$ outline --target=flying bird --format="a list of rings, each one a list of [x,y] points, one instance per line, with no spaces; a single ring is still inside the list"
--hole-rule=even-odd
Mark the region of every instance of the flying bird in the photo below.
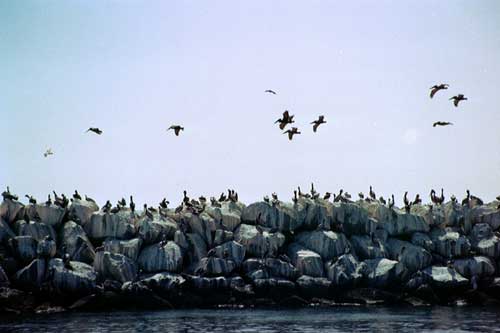
[[[293,139],[293,135],[297,134],[301,134],[301,132],[297,130],[299,129],[295,127],[291,127],[293,128],[290,130],[285,131],[283,134],[287,134],[288,132],[288,136],[289,140],[292,140]]]
[[[46,150],[47,151],[43,153],[44,157],[49,157],[47,156],[52,155],[54,154],[51,148],[49,148]]]
[[[453,102],[455,107],[458,107],[458,105],[460,101],[464,101],[468,99],[462,94],[460,94],[455,96],[454,96],[449,99],[449,100],[453,100]]]
[[[435,85],[429,89],[431,89],[430,96],[430,98],[434,98],[432,97],[440,90],[448,89],[449,85],[447,84],[438,84],[440,85]]]
[[[264,93],[269,93],[274,95],[278,94],[274,91],[269,89],[264,91],[266,92]]]
[[[181,133],[179,132],[184,130],[184,127],[183,127],[179,125],[174,125],[170,126],[167,130],[167,131],[172,129],[173,130],[174,130],[176,136],[180,136],[178,135]]]
[[[440,126],[444,126],[453,125],[453,123],[449,122],[438,121],[438,122],[433,123],[433,127]]]
[[[322,115],[320,115],[318,119],[319,120],[316,120],[310,123],[310,124],[314,124],[313,127],[313,132],[316,132],[318,127],[322,124],[327,122],[326,121],[325,119],[324,121],[324,116]]]
[[[294,115],[289,116],[289,111],[287,110],[286,109],[283,113],[282,118],[279,119],[275,121],[275,125],[276,123],[280,123],[279,127],[282,131],[286,126],[287,124],[291,124],[294,123],[293,117],[294,119]]]
[[[91,127],[85,132],[89,132],[90,131],[95,133],[99,135],[103,134],[102,133],[102,129],[101,131],[99,128],[93,128]]]

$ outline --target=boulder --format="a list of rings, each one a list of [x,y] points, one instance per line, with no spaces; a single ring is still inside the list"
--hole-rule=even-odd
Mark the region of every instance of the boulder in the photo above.
[[[111,279],[119,281],[123,283],[134,280],[137,274],[137,267],[135,263],[128,257],[124,255],[116,253],[112,253],[105,251],[96,252],[96,256],[94,262],[94,269],[99,275],[103,279]]]
[[[15,278],[16,284],[25,288],[30,289],[36,289],[40,287],[46,278],[46,261],[43,259],[35,259],[28,265],[20,270],[15,274]]]
[[[189,259],[191,263],[196,263],[207,255],[208,248],[206,243],[202,236],[196,233],[189,233],[185,235],[187,244],[188,244],[187,253]]]
[[[500,226],[500,211],[495,206],[487,205],[483,205],[481,206],[477,206],[472,208],[467,211],[466,215],[466,219],[469,220],[472,225],[479,223],[486,223],[490,225],[493,230],[497,230]]]
[[[333,229],[335,221],[333,215],[333,204],[325,200],[319,199],[314,200],[305,198],[300,198],[297,207],[297,213],[299,221],[303,221],[300,226],[305,229],[312,230],[316,230],[320,225],[322,229],[329,230]]]
[[[500,240],[493,232],[490,225],[486,223],[477,223],[472,229],[470,238],[472,247],[477,253],[490,257],[496,258],[500,258]]]
[[[302,275],[308,275],[314,277],[324,277],[323,262],[322,258],[319,254],[308,249],[302,245],[298,243],[292,243],[288,248],[288,255],[291,259],[294,265],[300,273]]]
[[[317,297],[322,298],[328,298],[329,294],[329,289],[331,285],[331,281],[326,278],[318,277],[313,277],[305,275],[299,277],[296,281],[297,286],[302,295],[306,298],[313,298]]]
[[[231,274],[236,268],[235,262],[231,260],[227,260],[215,257],[207,257],[200,260],[195,270],[195,274],[206,277],[217,276],[227,276]]]
[[[233,232],[219,229],[218,228],[215,232],[214,241],[214,246],[217,246],[222,244],[233,240],[234,239],[234,235]]]
[[[440,255],[447,258],[456,257],[462,257],[468,255],[471,245],[469,241],[465,236],[461,235],[457,232],[452,230],[449,228],[441,229],[437,228],[433,228],[430,234],[430,236],[434,246],[434,251]]]
[[[139,255],[141,249],[142,243],[142,239],[138,238],[127,240],[107,239],[103,242],[104,250],[112,253],[116,253],[124,255],[131,259],[132,261],[136,261]]]
[[[284,279],[294,281],[298,278],[299,272],[293,265],[289,263],[276,258],[259,259],[251,258],[244,261],[242,266],[246,276],[253,280],[258,279],[264,279],[273,278]]]
[[[433,206],[429,205],[415,204],[417,205],[412,205],[410,209],[410,213],[422,217],[429,226],[442,226],[445,222],[445,212],[442,206],[435,205]]]
[[[206,208],[206,212],[224,229],[228,231],[232,231],[236,229],[240,225],[241,221],[242,209],[241,207],[231,202],[225,202],[220,205],[223,207],[216,207],[210,206]]]
[[[481,278],[495,275],[495,266],[493,262],[489,258],[482,256],[475,256],[468,258],[464,259],[460,259],[454,260],[453,265],[454,269],[464,277],[470,279],[475,276]]]
[[[319,254],[323,259],[328,260],[339,256],[350,251],[351,245],[343,233],[338,233],[331,231],[312,231],[308,232],[303,232],[295,236],[295,240],[299,243]]]
[[[293,206],[289,204],[283,203],[279,205],[274,205],[263,201],[254,203],[244,208],[241,215],[242,223],[255,224],[259,215],[260,215],[260,225],[265,227],[282,231],[292,231],[298,228],[302,225],[302,221],[298,218],[297,213]]]
[[[172,241],[168,241],[162,248],[159,243],[147,246],[141,252],[137,261],[140,267],[146,272],[158,272],[163,271],[174,272],[178,272],[182,269],[183,259],[180,247]]]
[[[363,265],[351,254],[344,254],[335,261],[330,261],[325,264],[325,269],[327,278],[331,281],[333,286],[341,288],[346,287],[350,288],[354,287],[360,283],[362,279]]]
[[[14,233],[6,222],[1,218],[0,219],[0,243],[2,243],[6,242],[10,239],[15,237],[15,235]]]
[[[37,255],[37,241],[33,237],[29,236],[17,236],[9,240],[9,244],[13,254],[17,259],[25,263],[28,263],[35,259]]]
[[[10,224],[17,220],[24,207],[24,205],[18,201],[16,200],[4,199],[0,205],[0,218],[1,218],[9,224]]]
[[[429,235],[425,233],[417,232],[413,234],[412,233],[411,242],[411,243],[415,245],[423,248],[427,250],[428,251],[433,251],[434,247],[434,245]]]
[[[160,272],[145,277],[140,280],[141,283],[146,285],[152,290],[157,293],[161,296],[170,296],[178,293],[183,289],[186,282],[185,278],[178,274],[174,274],[166,272]]]
[[[380,288],[384,288],[396,286],[402,282],[406,277],[408,273],[403,265],[397,261],[383,258],[365,260],[362,273],[369,287]]]
[[[68,212],[68,218],[73,221],[74,221],[80,225],[85,225],[89,223],[91,218],[92,214],[99,211],[98,205],[94,202],[85,200],[73,199],[69,207]]]
[[[387,242],[387,247],[390,259],[398,261],[404,265],[407,270],[411,273],[415,272],[424,268],[432,264],[432,256],[430,252],[421,247],[414,245],[409,242],[399,240],[395,238],[389,238]]]
[[[0,267],[0,288],[7,287],[11,286],[10,285],[10,282],[8,277],[1,265]]]
[[[444,225],[447,226],[460,228],[458,227],[464,227],[465,221],[465,215],[463,207],[458,203],[449,202],[444,205],[443,211],[444,209],[444,220],[445,218]]]
[[[262,278],[260,279],[254,279],[252,282],[255,292],[258,296],[267,297],[265,298],[272,297],[281,299],[285,296],[291,295],[295,294],[296,288],[295,283],[291,281],[285,279],[279,278]]]
[[[377,204],[368,205],[368,210],[369,216],[375,219],[381,223],[383,228],[388,232],[390,236],[397,236],[410,235],[416,232],[422,232],[426,233],[430,230],[429,226],[423,217],[418,215],[402,213],[397,210],[389,208],[383,205]]]
[[[37,245],[37,255],[42,258],[51,258],[56,256],[57,250],[56,242],[53,240],[48,239],[44,239],[44,240],[39,241]]]
[[[431,266],[421,271],[424,276],[434,287],[439,288],[453,288],[468,285],[468,280],[458,273],[452,268],[444,266]]]
[[[52,240],[56,238],[54,230],[52,227],[43,223],[31,221],[27,224],[24,220],[20,220],[16,222],[16,228],[19,236],[32,236],[35,240],[40,241],[44,239],[49,236]]]
[[[365,235],[355,235],[350,237],[350,241],[355,252],[361,260],[370,259],[380,258],[384,258],[388,257],[388,256],[385,244],[381,240]]]
[[[342,229],[347,235],[360,234],[369,234],[375,231],[378,224],[377,220],[369,218],[367,210],[354,203],[333,203],[333,210],[332,214],[334,223],[342,225]]]
[[[211,292],[219,290],[228,290],[232,289],[236,287],[244,287],[244,282],[241,277],[222,277],[224,276],[213,277],[189,276],[189,282],[195,289],[202,290],[207,290]]]
[[[89,222],[83,226],[87,234],[91,239],[102,240],[106,238],[127,239],[133,238],[135,236],[136,232],[134,224],[135,215],[125,210],[114,214],[99,212],[93,213]]]
[[[246,224],[241,224],[237,229],[235,233],[235,240],[244,246],[247,254],[248,255],[263,258],[261,257],[275,256],[283,245],[285,241],[285,237],[281,232],[271,233],[264,230],[261,234],[255,226]]]
[[[229,259],[234,262],[237,266],[241,265],[245,257],[245,247],[242,245],[234,241],[231,241],[215,247],[214,249],[217,257],[224,259]]]
[[[152,220],[148,218],[143,218],[138,223],[138,236],[143,240],[145,244],[150,244],[155,243],[161,241],[164,237],[168,240],[174,239],[175,233],[178,229],[177,223],[169,218],[165,219],[158,219],[156,218]]]
[[[67,221],[64,225],[60,236],[62,252],[69,253],[71,260],[83,262],[88,264],[92,264],[94,260],[95,256],[95,251],[93,246],[82,227],[73,221]]]
[[[56,205],[34,204],[30,204],[24,207],[30,220],[35,220],[45,224],[52,227],[57,228],[61,225],[66,214],[66,209]]]
[[[57,258],[58,259],[51,259],[49,263],[49,275],[51,276],[53,287],[61,293],[81,295],[86,294],[90,294],[96,290],[96,273],[93,268],[93,267],[82,262],[72,261],[69,262],[70,269],[66,268],[62,260]]]
[[[190,213],[184,213],[184,218],[188,225],[189,229],[191,233],[198,234],[205,242],[208,246],[212,246],[213,243],[212,232],[215,232],[216,227],[214,219],[210,217],[207,213],[203,213],[199,215],[194,214]]]

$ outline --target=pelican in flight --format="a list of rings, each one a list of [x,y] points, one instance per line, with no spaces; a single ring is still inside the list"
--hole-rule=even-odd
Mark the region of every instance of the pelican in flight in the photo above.
[[[453,100],[453,102],[455,107],[458,107],[458,105],[460,101],[464,101],[468,99],[462,94],[460,94],[455,96],[454,96],[449,99],[449,100]]]
[[[449,122],[438,121],[438,122],[433,123],[433,127],[440,126],[444,126],[453,125],[453,123]]]
[[[301,132],[297,130],[299,129],[295,127],[291,127],[293,128],[290,130],[285,131],[283,134],[288,134],[289,141],[293,139],[293,135],[297,134],[301,134]]]
[[[293,121],[294,115],[290,115],[288,110],[285,110],[283,113],[282,118],[279,119],[275,121],[275,125],[276,123],[280,123],[279,127],[282,131],[286,126],[287,124],[291,124],[294,123],[294,119]]]
[[[89,131],[93,132],[98,135],[101,135],[103,131],[98,128],[95,128],[91,127],[85,132],[89,132]]]
[[[439,90],[443,90],[448,89],[449,85],[447,84],[438,84],[440,85],[435,85],[429,89],[431,89],[430,96],[431,100]]]
[[[54,154],[51,148],[48,148],[44,154],[43,153],[44,157],[47,157]]]
[[[264,91],[266,92],[264,93],[269,93],[274,95],[278,94],[274,91],[269,89]]]
[[[322,124],[326,123],[326,120],[324,120],[324,116],[322,115],[320,115],[318,119],[310,123],[310,124],[314,124],[313,127],[313,132],[316,132],[319,126]]]
[[[170,130],[174,130],[175,135],[178,136],[179,136],[180,132],[184,130],[184,127],[183,127],[179,125],[174,125],[170,126],[167,130],[167,131]]]

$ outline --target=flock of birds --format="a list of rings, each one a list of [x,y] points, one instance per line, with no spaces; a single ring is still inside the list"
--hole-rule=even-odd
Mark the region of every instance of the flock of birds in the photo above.
[[[440,85],[435,85],[430,88],[430,98],[432,99],[437,92],[441,90],[447,90],[449,86],[448,84],[438,84]],[[461,101],[465,101],[469,99],[462,94],[458,94],[458,95],[453,96],[448,100],[453,100],[454,107],[458,107],[458,106]],[[433,122],[433,127],[440,126],[446,126],[453,125],[453,123],[445,121],[438,121],[434,123]]]

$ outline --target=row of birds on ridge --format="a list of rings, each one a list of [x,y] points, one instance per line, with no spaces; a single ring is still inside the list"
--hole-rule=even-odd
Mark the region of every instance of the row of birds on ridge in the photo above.
[[[446,84],[442,83],[442,84],[432,86],[430,89],[430,98],[432,99],[437,92],[441,90],[447,90],[449,86],[450,85]],[[453,96],[448,100],[453,100],[454,107],[458,107],[458,106],[461,101],[465,101],[469,99],[462,94],[458,94],[458,95]],[[433,127],[440,126],[446,126],[453,125],[453,123],[446,121],[438,121],[434,123],[433,122]]]

